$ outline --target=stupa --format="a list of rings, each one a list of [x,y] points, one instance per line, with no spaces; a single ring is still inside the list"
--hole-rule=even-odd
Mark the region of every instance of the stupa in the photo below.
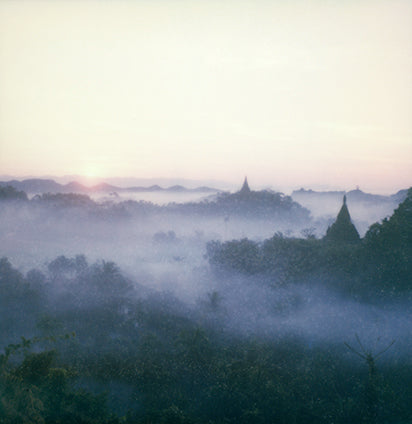
[[[335,222],[329,227],[325,236],[325,239],[329,241],[351,243],[358,242],[360,238],[359,234],[351,220],[350,214],[346,202],[346,194],[343,198],[343,204],[338,214]]]

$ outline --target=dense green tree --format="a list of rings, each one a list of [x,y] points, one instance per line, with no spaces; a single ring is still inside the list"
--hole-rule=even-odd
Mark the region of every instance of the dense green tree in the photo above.
[[[260,271],[260,253],[258,244],[245,238],[239,241],[234,240],[222,243],[218,242],[211,242],[207,244],[207,256],[212,265],[221,268],[249,274],[254,274]]]
[[[412,282],[411,278],[412,272],[412,187],[408,191],[406,199],[401,203],[390,218],[386,218],[380,223],[373,224],[369,229],[365,236],[364,241],[365,247],[363,252],[364,266],[368,271],[366,278],[388,293],[393,293],[399,290],[412,290]]]
[[[9,186],[0,186],[0,200],[20,200],[27,201],[28,199],[27,194],[23,191],[19,191],[14,188],[15,187]]]
[[[62,367],[55,367],[57,353],[53,350],[36,353],[30,352],[30,348],[35,340],[22,339],[22,343],[6,346],[4,354],[0,354],[0,422],[5,424],[24,423],[30,424],[34,423],[45,424],[75,422],[85,424],[109,423],[114,424],[119,421],[108,411],[105,395],[95,396],[83,390],[74,390],[70,381],[70,371]],[[10,360],[19,352],[23,353],[23,359],[17,363]]]

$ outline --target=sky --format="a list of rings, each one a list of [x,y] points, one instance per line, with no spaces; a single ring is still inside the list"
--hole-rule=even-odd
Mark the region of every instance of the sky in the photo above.
[[[374,192],[393,192],[412,185],[412,2],[408,0],[201,0],[0,0],[0,174],[19,177],[76,174],[94,177],[182,178],[241,182],[246,174],[252,187],[352,189],[356,187]]]

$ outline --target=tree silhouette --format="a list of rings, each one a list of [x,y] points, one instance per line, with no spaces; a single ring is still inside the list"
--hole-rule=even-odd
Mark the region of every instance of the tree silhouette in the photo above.
[[[361,350],[359,351],[355,349],[347,343],[344,343],[349,350],[365,360],[368,366],[368,377],[365,389],[365,403],[362,415],[363,421],[366,424],[374,424],[378,422],[378,409],[380,401],[380,397],[379,393],[380,385],[375,364],[376,360],[388,350],[395,342],[395,339],[386,347],[378,353],[374,354],[370,351],[366,350],[359,338],[357,334],[355,336]]]

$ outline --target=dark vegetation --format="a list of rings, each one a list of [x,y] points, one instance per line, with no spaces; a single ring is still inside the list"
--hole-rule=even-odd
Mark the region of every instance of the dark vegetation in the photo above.
[[[404,358],[384,361],[385,355],[398,349],[398,341],[378,359],[366,348],[357,356],[344,342],[309,345],[305,339],[293,333],[279,337],[236,333],[226,326],[219,291],[210,293],[193,305],[184,303],[171,294],[149,289],[125,276],[115,263],[103,261],[90,264],[82,254],[74,257],[59,256],[44,267],[22,274],[6,258],[0,259],[0,337],[3,353],[0,357],[0,423],[148,423],[317,423],[411,423],[412,364]],[[316,280],[349,298],[371,303],[410,299],[412,291],[411,275],[412,241],[412,189],[390,218],[372,226],[362,240],[341,240],[337,237],[317,239],[308,231],[306,238],[286,238],[280,233],[260,243],[248,239],[208,243],[207,255],[218,282],[238,274],[258,290],[262,284],[269,290]],[[90,205],[86,197],[75,195],[64,200],[75,204]],[[60,198],[47,196],[32,201],[51,202],[61,208]],[[158,234],[159,240],[176,238],[173,232]]]
[[[180,206],[192,212],[229,215],[239,215],[250,218],[254,217],[265,218],[269,217],[280,219],[288,217],[291,221],[296,220],[309,222],[310,218],[310,214],[308,210],[304,208],[296,202],[294,202],[290,196],[286,196],[281,193],[265,190],[259,191],[250,191],[246,193],[241,191],[234,193],[223,193],[218,196],[215,201],[211,201],[200,203],[192,203]]]
[[[9,186],[0,186],[0,200],[20,200],[27,201],[28,199],[27,194],[23,191],[19,191],[14,188],[15,187]]]
[[[36,194],[30,201],[25,192],[17,190],[11,186],[0,186],[0,200],[13,200],[17,199],[26,201],[27,205],[54,208],[79,208],[94,214],[101,214],[112,215],[121,214],[130,216],[136,213],[152,213],[166,212],[215,216],[241,216],[247,218],[265,218],[282,219],[290,221],[310,221],[310,212],[292,200],[291,196],[286,196],[281,193],[266,190],[258,191],[250,191],[246,196],[243,192],[232,193],[223,193],[201,202],[178,203],[172,203],[162,206],[143,201],[133,201],[129,200],[116,203],[108,201],[101,203],[94,202],[87,194],[71,193],[50,193]]]
[[[321,276],[324,283],[355,297],[375,298],[404,297],[409,295],[412,288],[412,189],[409,189],[406,199],[401,203],[392,216],[372,225],[367,232],[364,238],[360,239],[350,219],[346,206],[344,205],[336,221],[329,229],[323,239],[317,239],[309,233],[306,238],[288,238],[279,233],[260,243],[247,239],[224,242],[212,241],[207,246],[207,252],[210,262],[216,269],[253,275],[261,274],[271,276],[274,284],[295,283]]]

